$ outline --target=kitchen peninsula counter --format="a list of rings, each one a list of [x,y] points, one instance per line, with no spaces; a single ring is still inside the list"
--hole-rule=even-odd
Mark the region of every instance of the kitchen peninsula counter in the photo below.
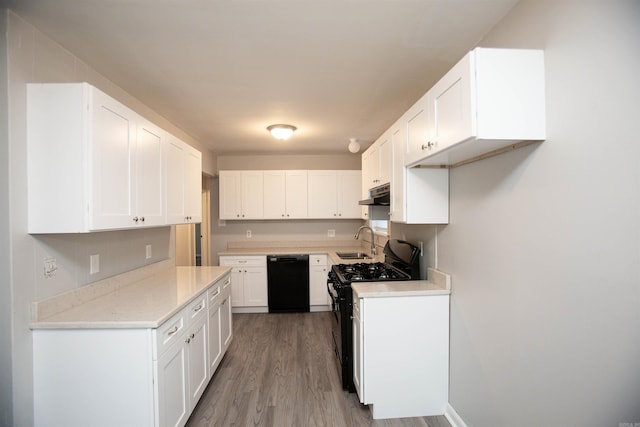
[[[34,319],[30,324],[31,329],[73,329],[120,328],[156,328],[192,301],[200,294],[230,271],[229,267],[212,266],[208,267],[160,267],[142,278],[130,273],[126,273],[44,300],[35,302],[33,307]]]

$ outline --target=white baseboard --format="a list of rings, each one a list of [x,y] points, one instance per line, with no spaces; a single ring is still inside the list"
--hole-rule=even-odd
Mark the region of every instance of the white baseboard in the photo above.
[[[451,405],[449,402],[447,405],[447,407],[444,415],[451,425],[453,427],[467,427],[466,423],[463,420],[460,416]]]

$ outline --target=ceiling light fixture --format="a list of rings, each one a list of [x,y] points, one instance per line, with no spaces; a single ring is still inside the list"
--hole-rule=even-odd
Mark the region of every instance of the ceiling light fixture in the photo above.
[[[291,137],[293,133],[297,128],[294,126],[286,124],[275,124],[267,127],[267,130],[271,133],[274,138],[281,140],[285,140]]]
[[[352,153],[358,153],[360,149],[360,144],[358,143],[356,138],[350,138],[349,140],[350,142],[348,146],[348,150]]]

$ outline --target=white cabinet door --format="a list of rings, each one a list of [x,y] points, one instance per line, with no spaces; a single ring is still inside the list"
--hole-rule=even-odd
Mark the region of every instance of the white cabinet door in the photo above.
[[[372,188],[377,186],[377,183],[379,179],[379,148],[380,138],[362,154],[362,164],[363,190],[367,191]]]
[[[202,222],[202,153],[185,144],[186,146],[184,153],[185,171],[184,176],[185,180],[184,197],[185,215],[187,218],[186,222],[191,223],[198,223]]]
[[[392,170],[393,152],[391,139],[391,135],[387,134],[385,138],[381,141],[378,151],[379,163],[378,186],[386,183],[390,183],[392,175]]]
[[[310,276],[309,287],[309,298],[310,306],[328,306],[330,302],[329,296],[327,291],[328,263],[326,255],[309,255],[309,272]]]
[[[242,198],[242,219],[262,219],[264,215],[263,212],[263,171],[242,171],[242,178],[241,190]]]
[[[229,294],[224,300],[221,305],[220,310],[220,325],[221,343],[222,341],[224,352],[228,348],[232,338],[232,296]]]
[[[403,117],[399,120],[390,128],[391,138],[391,143],[393,154],[392,176],[391,183],[391,193],[390,216],[391,221],[400,222],[404,222],[405,218],[405,171],[404,160],[406,145],[406,122]]]
[[[91,178],[92,186],[90,207],[92,205],[91,229],[100,230],[131,227],[137,225],[134,221],[136,196],[135,191],[136,164],[135,160],[136,146],[136,123],[138,119],[137,115],[131,110],[100,91],[92,90],[92,115],[90,140],[92,157]]]
[[[195,322],[190,327],[190,333],[186,339],[188,346],[189,404],[189,412],[191,412],[200,398],[208,383],[209,376],[208,363],[208,319],[205,312],[196,318]]]
[[[239,219],[242,212],[242,180],[241,171],[219,171],[219,209],[220,219]]]
[[[202,213],[201,200],[202,185],[201,176],[201,153],[189,146],[185,143],[172,135],[167,135],[166,153],[166,173],[167,223],[172,224],[179,224],[200,222]]]
[[[308,179],[306,170],[287,170],[285,174],[286,178],[286,217],[292,219],[303,219],[308,217],[308,207],[307,203],[308,195],[307,181]]]
[[[359,203],[361,191],[361,171],[355,170],[354,171],[346,170],[344,171],[337,171],[337,188],[336,193],[338,198],[337,203],[338,217],[345,219],[360,219],[361,211]]]
[[[166,220],[164,211],[163,166],[164,157],[163,152],[164,133],[161,129],[140,117],[137,130],[136,159],[136,215],[142,224],[148,226],[164,225]]]
[[[420,158],[428,147],[433,126],[432,111],[429,96],[426,94],[421,98],[405,113],[404,118],[406,122],[406,152],[405,163]]]
[[[263,307],[268,305],[268,297],[267,276],[266,267],[246,267],[244,275],[244,306]]]
[[[220,219],[263,219],[264,215],[264,211],[263,200],[264,196],[263,181],[263,171],[220,171],[220,188],[219,201]]]
[[[221,360],[223,352],[223,346],[221,334],[221,300],[213,303],[210,302],[209,309],[208,341],[209,349],[209,376],[212,376]]]
[[[362,187],[361,171],[357,170],[314,170],[308,172],[309,218],[327,219],[331,218],[336,219],[357,219],[361,217],[361,209],[358,203],[360,199]]]
[[[186,344],[181,340],[172,345],[156,362],[158,395],[159,427],[168,427],[181,426],[185,424],[190,414],[188,396],[189,398],[188,383],[188,357]]]
[[[286,219],[286,201],[287,197],[286,192],[286,176],[285,171],[272,170],[274,171],[263,171],[264,205],[264,219]]]
[[[244,287],[245,276],[243,267],[233,267],[231,271],[231,277],[232,285],[231,293],[232,299],[234,306],[243,306],[245,301],[244,292],[245,285]],[[225,265],[221,261],[221,265]]]
[[[308,213],[310,218],[325,219],[332,218],[336,218],[338,213],[337,188],[337,180],[336,171],[332,170],[314,170],[308,172]]]
[[[353,378],[355,389],[361,403],[365,403],[365,391],[363,381],[363,360],[364,356],[363,349],[362,321],[361,308],[361,302],[359,298],[354,298],[353,307],[352,325],[353,351]]]
[[[471,55],[467,55],[459,62],[428,92],[427,101],[432,111],[431,115],[432,123],[431,133],[428,137],[428,146],[426,151],[440,151],[456,143],[467,139],[475,135],[475,126],[476,122],[474,117],[475,107],[472,102],[472,82],[471,78],[472,68]]]

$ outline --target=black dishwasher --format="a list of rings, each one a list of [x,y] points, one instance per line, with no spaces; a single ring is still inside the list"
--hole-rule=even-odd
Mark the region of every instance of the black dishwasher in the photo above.
[[[310,312],[309,295],[309,255],[267,255],[268,293],[268,308],[270,313],[297,312]]]

